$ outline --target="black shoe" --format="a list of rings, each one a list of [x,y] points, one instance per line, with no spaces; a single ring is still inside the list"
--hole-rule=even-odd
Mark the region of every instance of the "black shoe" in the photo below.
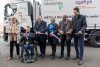
[[[52,58],[51,56],[51,60],[54,60],[55,59],[54,55]]]
[[[57,57],[60,59],[61,59],[65,56],[59,56],[61,57]]]
[[[67,55],[66,60],[70,60],[70,56],[68,56]]]
[[[41,55],[40,53],[39,57],[43,56]]]
[[[44,58],[45,56],[46,55],[41,55],[41,58]]]
[[[83,64],[83,60],[79,60],[78,65],[82,65]]]
[[[50,54],[50,56],[53,56],[53,54]]]
[[[24,63],[24,59],[22,57],[21,62]]]
[[[79,59],[80,58],[76,57],[74,58],[72,59],[75,60]]]

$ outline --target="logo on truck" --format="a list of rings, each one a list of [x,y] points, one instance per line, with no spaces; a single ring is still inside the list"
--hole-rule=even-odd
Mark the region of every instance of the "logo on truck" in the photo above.
[[[55,0],[56,1],[52,0],[44,0],[44,5],[46,6],[50,6],[50,5],[54,6],[58,6],[58,9],[61,11],[64,7],[63,2]]]
[[[75,0],[75,5],[79,7],[80,8],[85,9],[92,8],[96,8],[95,3],[95,1],[91,0]]]
[[[76,0],[75,3],[76,4],[81,5],[86,4],[87,5],[92,4],[93,1],[91,0]]]

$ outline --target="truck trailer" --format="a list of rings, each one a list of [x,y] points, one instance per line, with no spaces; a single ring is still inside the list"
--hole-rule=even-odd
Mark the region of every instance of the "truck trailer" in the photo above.
[[[73,8],[75,7],[79,7],[80,9],[80,13],[84,15],[85,16],[86,16],[87,23],[87,27],[85,33],[85,38],[84,40],[88,42],[93,46],[100,47],[100,9],[99,11],[100,7],[99,5],[100,1],[100,0],[41,0],[41,5],[38,1],[37,3],[35,0],[33,1],[35,2],[31,3],[28,1],[24,1],[16,3],[12,4],[14,3],[9,3],[8,6],[10,5],[11,9],[12,7],[13,9],[10,15],[9,16],[9,12],[7,16],[7,9],[5,9],[5,20],[4,18],[5,22],[4,31],[5,35],[5,37],[7,33],[6,32],[5,26],[6,28],[8,24],[9,26],[10,18],[9,20],[10,16],[12,16],[13,15],[17,17],[21,27],[23,27],[27,25],[32,27],[32,28],[34,27],[34,23],[36,20],[37,16],[41,15],[43,17],[43,21],[44,19],[47,23],[48,25],[50,22],[50,17],[53,16],[56,18],[56,23],[60,24],[59,23],[59,21],[63,18],[61,17],[65,14],[68,15],[69,19],[72,19],[73,15]],[[6,41],[6,37],[5,38]]]
[[[59,22],[64,14],[68,15],[68,16],[71,20],[73,16],[73,8],[78,7],[80,8],[80,13],[84,15],[85,17],[86,15],[87,24],[87,28],[85,32],[85,41],[88,41],[91,45],[95,46],[100,47],[100,5],[99,7],[100,0],[42,0],[41,3],[42,1],[41,5],[41,9],[42,13],[41,11],[44,20],[48,22],[46,23],[50,23],[50,17],[53,16],[56,18],[56,23],[60,23]]]

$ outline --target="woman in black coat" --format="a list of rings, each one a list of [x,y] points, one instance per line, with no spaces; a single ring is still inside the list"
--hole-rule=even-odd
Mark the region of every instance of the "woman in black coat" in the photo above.
[[[57,36],[58,30],[58,24],[55,23],[55,17],[51,17],[51,22],[48,26],[48,30],[49,38],[48,36],[49,40],[49,41],[52,47],[52,55],[51,53],[52,59],[51,57],[52,60],[55,59],[56,47],[58,40],[56,37],[54,37]],[[52,35],[56,35],[54,36]]]

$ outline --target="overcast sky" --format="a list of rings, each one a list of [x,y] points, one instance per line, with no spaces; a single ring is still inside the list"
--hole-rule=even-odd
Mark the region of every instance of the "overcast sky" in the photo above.
[[[8,1],[10,0],[0,0],[0,24],[4,23],[3,22],[4,14],[4,5],[10,2]],[[40,1],[41,3],[41,0],[37,0],[35,1]],[[34,0],[29,0],[32,2]]]

